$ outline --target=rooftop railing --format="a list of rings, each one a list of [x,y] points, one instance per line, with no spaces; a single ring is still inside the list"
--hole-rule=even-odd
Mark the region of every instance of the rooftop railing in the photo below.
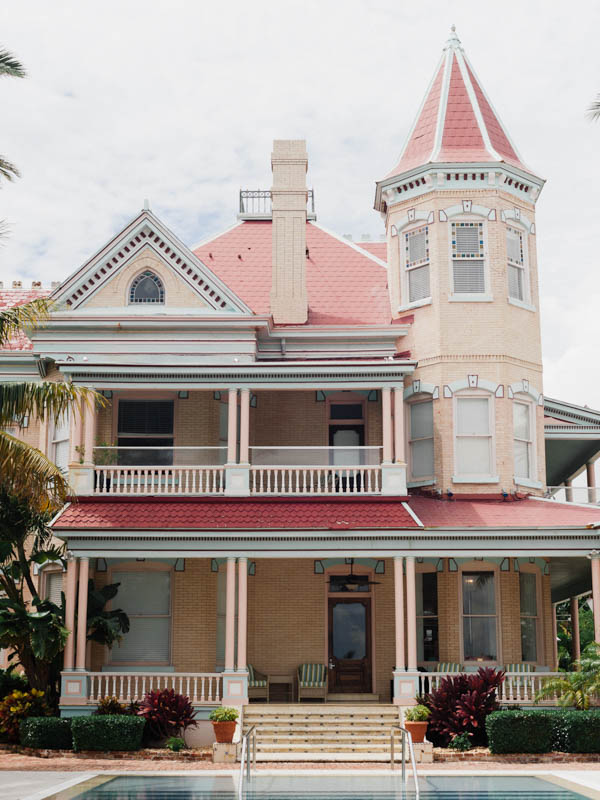
[[[242,219],[272,219],[272,195],[270,190],[255,190],[241,189],[239,196],[239,217]],[[310,188],[307,192],[307,219],[316,219],[314,196],[314,190]]]
[[[600,487],[574,486],[569,487],[562,485],[558,486],[548,486],[546,496],[558,502],[572,502],[584,504],[600,505]]]

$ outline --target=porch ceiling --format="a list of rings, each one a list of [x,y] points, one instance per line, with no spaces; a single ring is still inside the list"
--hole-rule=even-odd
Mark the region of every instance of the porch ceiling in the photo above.
[[[590,559],[583,557],[575,558],[553,557],[550,561],[550,567],[552,602],[559,602],[592,590]]]

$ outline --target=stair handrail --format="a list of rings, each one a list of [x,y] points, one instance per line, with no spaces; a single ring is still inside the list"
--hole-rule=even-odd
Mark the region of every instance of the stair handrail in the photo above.
[[[413,745],[411,733],[401,725],[392,725],[390,731],[390,737],[391,769],[395,769],[395,735],[397,731],[401,731],[402,739],[402,781],[403,785],[407,785],[405,746],[407,740],[415,788],[415,797],[419,799],[419,791],[417,771]]]
[[[257,752],[256,737],[256,725],[253,725],[242,737],[242,747],[240,761],[240,773],[238,791],[238,800],[242,800],[243,796],[244,777],[249,782],[251,779],[251,762],[249,750],[249,739],[252,743],[252,759],[255,770],[256,768],[256,756]]]

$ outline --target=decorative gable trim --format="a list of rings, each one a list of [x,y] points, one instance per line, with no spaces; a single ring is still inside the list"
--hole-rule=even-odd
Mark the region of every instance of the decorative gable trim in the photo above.
[[[543,405],[543,395],[535,387],[531,386],[527,379],[523,379],[508,386],[508,398],[513,399],[515,394],[523,394],[531,398],[536,403],[539,405]]]
[[[512,210],[503,210],[501,213],[501,218],[503,222],[507,222],[509,220],[515,221],[521,224],[530,234],[535,235],[535,224],[518,208],[516,207]]]
[[[444,386],[444,397],[449,398],[455,393],[464,389],[482,389],[490,392],[499,397],[504,396],[501,394],[497,394],[502,385],[479,377],[478,375],[468,375],[466,379],[460,379],[452,382]]]
[[[430,394],[434,400],[439,398],[439,387],[420,380],[414,380],[411,384],[404,389],[403,396],[404,400],[408,400],[415,395],[420,394]]]
[[[461,204],[457,204],[439,211],[439,218],[441,222],[445,222],[450,218],[468,213],[469,214],[486,218],[494,222],[496,218],[495,210],[481,205],[475,204],[470,200],[464,199]]]
[[[238,312],[252,314],[251,309],[224,284],[216,275],[148,211],[144,211],[120,234],[95,256],[86,263],[52,294],[52,298],[72,309],[78,308],[99,289],[107,284],[120,269],[147,248],[172,270],[179,278],[199,295],[209,308],[222,313]]]
[[[415,209],[409,209],[408,213],[391,226],[391,236],[396,236],[407,227],[417,221],[422,221],[431,224],[434,222],[434,213]]]

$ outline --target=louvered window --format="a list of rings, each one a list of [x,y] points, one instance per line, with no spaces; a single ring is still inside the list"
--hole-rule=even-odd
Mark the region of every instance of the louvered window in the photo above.
[[[55,419],[52,426],[52,434],[50,446],[50,456],[54,462],[65,475],[68,471],[70,443],[70,415],[68,409]]]
[[[409,440],[411,475],[413,479],[417,480],[432,476],[434,471],[433,426],[433,402],[431,400],[422,402],[415,402],[410,405],[410,436]]]
[[[452,224],[451,230],[452,236],[453,293],[458,294],[485,294],[485,275],[483,223],[477,222],[457,222]]]
[[[161,280],[156,274],[149,270],[146,270],[135,278],[131,285],[129,295],[129,302],[133,304],[144,303],[164,303],[164,288]]]
[[[130,629],[121,642],[112,649],[112,664],[170,664],[171,598],[170,571],[120,571],[112,573],[112,582],[120,584],[114,603],[128,614],[130,622]]]
[[[524,301],[526,296],[525,281],[525,270],[524,247],[523,236],[522,232],[511,227],[507,227],[507,258],[508,290],[510,298]]]
[[[410,303],[430,297],[430,278],[428,226],[424,226],[418,229],[405,233],[405,261],[407,273],[408,291],[408,298]]]
[[[47,599],[59,606],[61,605],[61,596],[63,584],[63,574],[62,570],[50,570],[45,572],[45,594]]]
[[[533,446],[531,416],[531,404],[515,401],[513,405],[514,441],[514,473],[515,477],[529,479],[533,479],[532,454]]]
[[[119,464],[126,465],[152,466],[169,465],[173,463],[173,446],[174,404],[172,400],[123,400],[119,400],[118,416],[118,439],[119,449]]]
[[[456,472],[459,476],[476,478],[492,475],[492,460],[493,444],[492,427],[490,411],[490,399],[486,397],[459,397],[456,402]]]

